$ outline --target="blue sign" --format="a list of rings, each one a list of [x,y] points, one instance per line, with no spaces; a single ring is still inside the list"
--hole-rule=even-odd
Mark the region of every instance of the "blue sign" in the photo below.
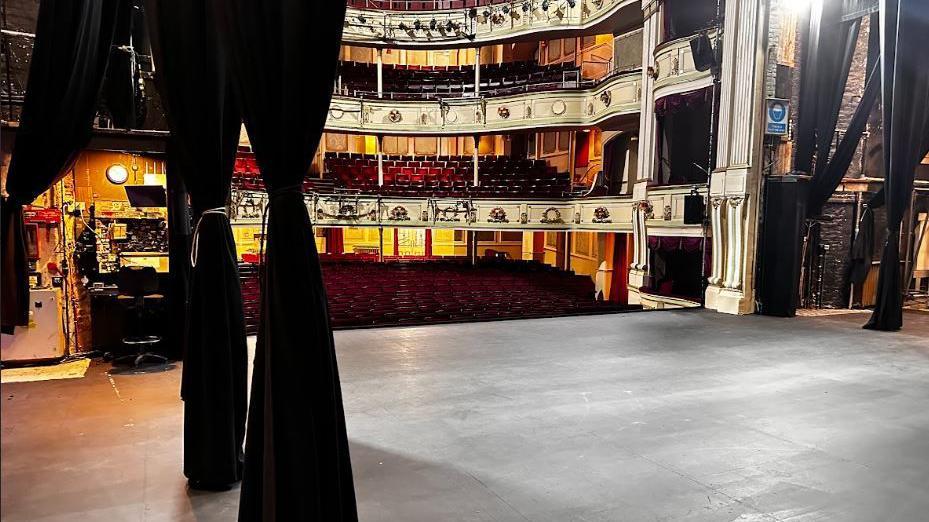
[[[786,135],[788,128],[789,102],[785,100],[775,99],[767,99],[766,122],[766,134],[773,135]]]

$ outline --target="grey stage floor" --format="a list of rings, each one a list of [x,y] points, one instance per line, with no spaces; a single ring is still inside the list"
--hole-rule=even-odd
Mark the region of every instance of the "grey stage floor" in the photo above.
[[[516,521],[761,520],[913,521],[929,519],[929,323],[926,315],[908,315],[906,331],[892,334],[860,330],[865,315],[793,320],[758,317],[734,317],[696,311],[653,313],[340,332],[337,340],[360,514],[363,521]],[[85,379],[2,386],[2,520],[134,521],[139,520],[233,520],[239,491],[214,494],[189,493],[181,473],[181,404],[177,398],[179,369],[157,374],[108,376],[104,365],[94,365]]]

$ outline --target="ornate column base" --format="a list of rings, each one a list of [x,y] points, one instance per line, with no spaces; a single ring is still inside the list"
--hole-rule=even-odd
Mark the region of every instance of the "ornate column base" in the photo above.
[[[729,288],[725,288],[711,285],[706,289],[705,298],[705,308],[722,313],[738,315],[752,314],[755,310],[754,295],[746,295],[742,290]]]
[[[644,286],[646,275],[645,271],[633,268],[629,269],[629,278],[627,287],[628,291],[628,304],[635,305],[641,304],[641,297],[638,289]]]

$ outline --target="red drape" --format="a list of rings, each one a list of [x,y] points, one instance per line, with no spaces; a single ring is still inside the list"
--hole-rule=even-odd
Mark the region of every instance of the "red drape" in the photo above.
[[[425,257],[432,257],[433,253],[432,252],[432,233],[431,229],[425,229],[425,240],[424,253]]]
[[[329,254],[344,254],[344,236],[342,228],[329,228],[326,235],[327,241],[326,248]]]

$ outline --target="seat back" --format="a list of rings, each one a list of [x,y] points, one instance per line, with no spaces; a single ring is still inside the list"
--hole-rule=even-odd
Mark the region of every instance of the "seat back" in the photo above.
[[[158,289],[158,278],[155,268],[147,266],[126,266],[120,268],[117,278],[117,284],[120,294],[136,297],[140,297],[157,293]]]

